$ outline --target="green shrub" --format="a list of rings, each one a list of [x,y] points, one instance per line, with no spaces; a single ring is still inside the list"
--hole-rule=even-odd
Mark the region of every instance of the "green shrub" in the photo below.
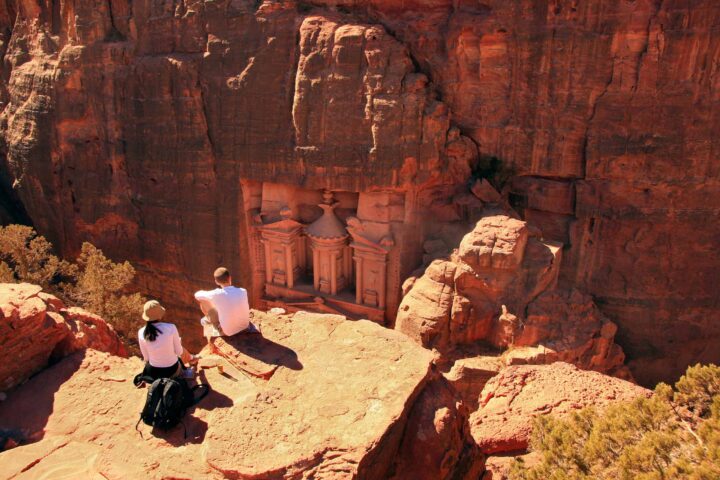
[[[6,268],[12,268],[15,278],[20,281],[39,285],[48,290],[56,289],[65,279],[74,277],[76,267],[52,254],[52,245],[44,237],[40,236],[30,227],[19,225],[10,225],[5,227],[0,227],[0,257],[6,267],[1,267],[3,278],[9,279]]]
[[[124,337],[129,338],[137,323],[145,300],[139,293],[127,293],[135,276],[135,270],[129,262],[115,263],[106,257],[101,250],[89,243],[84,243],[75,264],[60,259],[52,253],[52,245],[44,237],[40,236],[30,227],[19,225],[10,225],[5,227],[0,227],[0,282],[27,282],[42,286],[45,290],[58,296],[68,303],[80,306],[104,318]]]
[[[671,479],[710,480],[720,479],[720,368],[714,365],[704,366],[697,365],[688,369],[686,374],[677,382],[674,389],[662,383],[657,386],[653,397],[615,403],[601,412],[588,407],[564,418],[548,416],[536,418],[531,439],[531,449],[540,455],[539,464],[529,467],[518,459],[513,466],[510,478],[514,480],[576,480],[594,479],[651,480]]]
[[[123,336],[128,337],[136,325],[145,300],[139,293],[128,294],[124,293],[131,284],[135,276],[135,270],[129,262],[115,263],[108,259],[101,250],[86,241],[82,246],[81,252],[76,261],[77,267],[76,282],[68,289],[69,297],[79,305],[109,321]]]

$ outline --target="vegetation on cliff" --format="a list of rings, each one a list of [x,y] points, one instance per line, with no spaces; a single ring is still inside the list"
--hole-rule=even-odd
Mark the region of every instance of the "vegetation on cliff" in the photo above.
[[[89,243],[84,242],[75,263],[60,259],[52,253],[53,249],[52,244],[30,227],[21,225],[10,225],[0,228],[0,282],[25,282],[40,285],[43,289],[56,295],[68,303],[76,304],[104,318],[126,339],[137,323],[139,313],[145,300],[139,293],[128,292],[135,275],[135,270],[129,262],[116,263],[106,257],[101,250]]]
[[[631,402],[618,402],[602,411],[591,408],[585,408],[568,417],[539,416],[535,421],[531,442],[532,449],[540,454],[540,464],[527,466],[520,460],[516,461],[511,474],[511,480],[542,480],[599,479],[654,480],[680,478],[691,480],[715,480],[720,478],[720,367],[695,365],[673,387],[660,383],[651,398],[639,398]]]

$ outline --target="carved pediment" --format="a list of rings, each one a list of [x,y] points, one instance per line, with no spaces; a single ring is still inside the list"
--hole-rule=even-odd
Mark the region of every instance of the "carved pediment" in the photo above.
[[[297,221],[290,218],[286,218],[272,223],[264,224],[260,227],[259,227],[263,232],[271,232],[290,233],[296,230],[298,230],[304,227],[304,225]]]
[[[354,217],[349,217],[347,221],[348,225],[347,230],[350,234],[353,241],[352,247],[360,249],[369,250],[381,254],[386,254],[391,250],[395,243],[391,235],[387,235],[380,240],[380,242],[376,242],[363,235],[364,231],[362,221]]]

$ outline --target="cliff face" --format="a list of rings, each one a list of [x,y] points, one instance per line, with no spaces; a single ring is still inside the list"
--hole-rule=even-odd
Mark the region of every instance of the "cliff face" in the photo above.
[[[189,317],[190,292],[201,285],[217,263],[226,263],[248,284],[252,275],[241,180],[353,191],[386,190],[406,193],[405,210],[449,217],[441,202],[474,173],[489,175],[524,219],[541,228],[545,237],[566,244],[559,283],[591,293],[604,314],[619,325],[618,337],[638,381],[649,382],[679,374],[690,361],[719,361],[720,307],[717,290],[720,262],[712,251],[720,239],[720,192],[717,127],[720,43],[712,31],[720,20],[720,6],[711,0],[688,3],[677,0],[628,2],[459,0],[195,1],[20,1],[0,3],[0,50],[5,60],[0,84],[3,180],[18,195],[34,224],[69,255],[88,239],[116,258],[128,258],[140,268],[140,287],[172,306],[174,315]],[[414,250],[408,246],[401,274],[406,274]]]

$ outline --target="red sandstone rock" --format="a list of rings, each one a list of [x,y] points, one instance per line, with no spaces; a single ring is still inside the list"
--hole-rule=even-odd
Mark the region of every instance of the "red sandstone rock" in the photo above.
[[[408,425],[406,429],[399,449],[397,466],[392,478],[397,480],[412,479],[425,479],[429,480],[453,478],[471,480],[477,479],[484,469],[484,457],[480,455],[467,427],[468,412],[466,407],[457,400],[457,394],[443,377],[438,376],[427,385],[415,403],[407,421]]]
[[[464,357],[455,360],[450,369],[444,376],[453,387],[457,393],[459,398],[465,403],[472,413],[478,409],[478,399],[483,389],[489,380],[495,376],[505,366],[501,358],[497,355],[481,355],[479,356]]]
[[[168,433],[152,432],[141,423],[142,436],[133,429],[147,392],[133,387],[131,379],[143,366],[138,358],[123,359],[88,349],[69,356],[10,393],[0,410],[0,425],[21,434],[22,443],[35,442],[0,454],[4,476],[22,474],[33,478],[57,476],[123,478],[346,478],[375,479],[412,468],[416,459],[427,467],[426,475],[414,478],[478,478],[483,460],[470,438],[466,412],[457,404],[449,387],[433,377],[430,370],[431,354],[399,334],[368,321],[349,321],[341,316],[300,313],[283,316],[255,312],[254,321],[260,324],[263,334],[252,336],[261,346],[251,353],[279,366],[268,381],[246,376],[206,350],[200,364],[223,364],[224,372],[208,367],[200,376],[213,390],[186,418],[187,441],[180,426]],[[415,455],[420,441],[424,447],[422,460],[405,456]]]
[[[450,315],[453,299],[453,279],[457,266],[451,261],[435,260],[428,267],[424,274],[413,283],[412,287],[403,299],[398,312],[395,329],[404,333],[425,347],[434,348],[447,348],[449,338]]]
[[[556,291],[545,293],[528,305],[527,314],[521,333],[516,337],[515,346],[522,347],[539,345],[539,347],[511,350],[504,357],[509,364],[567,362],[587,370],[593,370],[618,376],[628,379],[632,377],[623,365],[625,357],[622,350],[614,341],[617,330],[617,326],[602,315],[590,297],[577,291]]]
[[[103,320],[97,316],[78,308],[65,309],[61,301],[55,297],[41,291],[41,287],[24,283],[19,284],[0,284],[0,391],[9,389],[21,383],[46,366],[51,357],[60,358],[77,351],[90,348],[123,356],[127,354],[125,349],[115,331]]]
[[[495,189],[486,179],[479,179],[472,185],[471,190],[476,197],[485,203],[500,203],[502,199],[501,195]]]
[[[650,391],[631,383],[595,372],[581,370],[569,364],[558,362],[550,365],[527,366],[512,366],[504,369],[487,383],[479,400],[480,408],[471,415],[472,434],[482,451],[487,454],[522,451],[527,448],[534,417],[546,414],[563,415],[586,406],[601,408],[611,402],[629,400],[642,395],[651,395]]]
[[[79,307],[64,308],[60,312],[70,333],[56,347],[54,354],[56,356],[63,357],[79,350],[90,348],[122,357],[126,357],[128,353],[120,338],[112,327],[102,318]]]
[[[625,356],[614,340],[618,328],[600,313],[590,297],[577,291],[567,291],[556,288],[561,258],[559,244],[538,240],[540,233],[523,222],[505,215],[495,215],[491,213],[477,222],[474,229],[464,236],[456,253],[448,260],[435,260],[421,277],[410,283],[399,310],[395,328],[407,334],[425,346],[447,354],[458,346],[483,340],[499,348],[513,347],[504,357],[509,364],[532,363],[551,363],[559,360],[575,364],[583,368],[609,373],[626,378],[633,378],[623,366]]]

